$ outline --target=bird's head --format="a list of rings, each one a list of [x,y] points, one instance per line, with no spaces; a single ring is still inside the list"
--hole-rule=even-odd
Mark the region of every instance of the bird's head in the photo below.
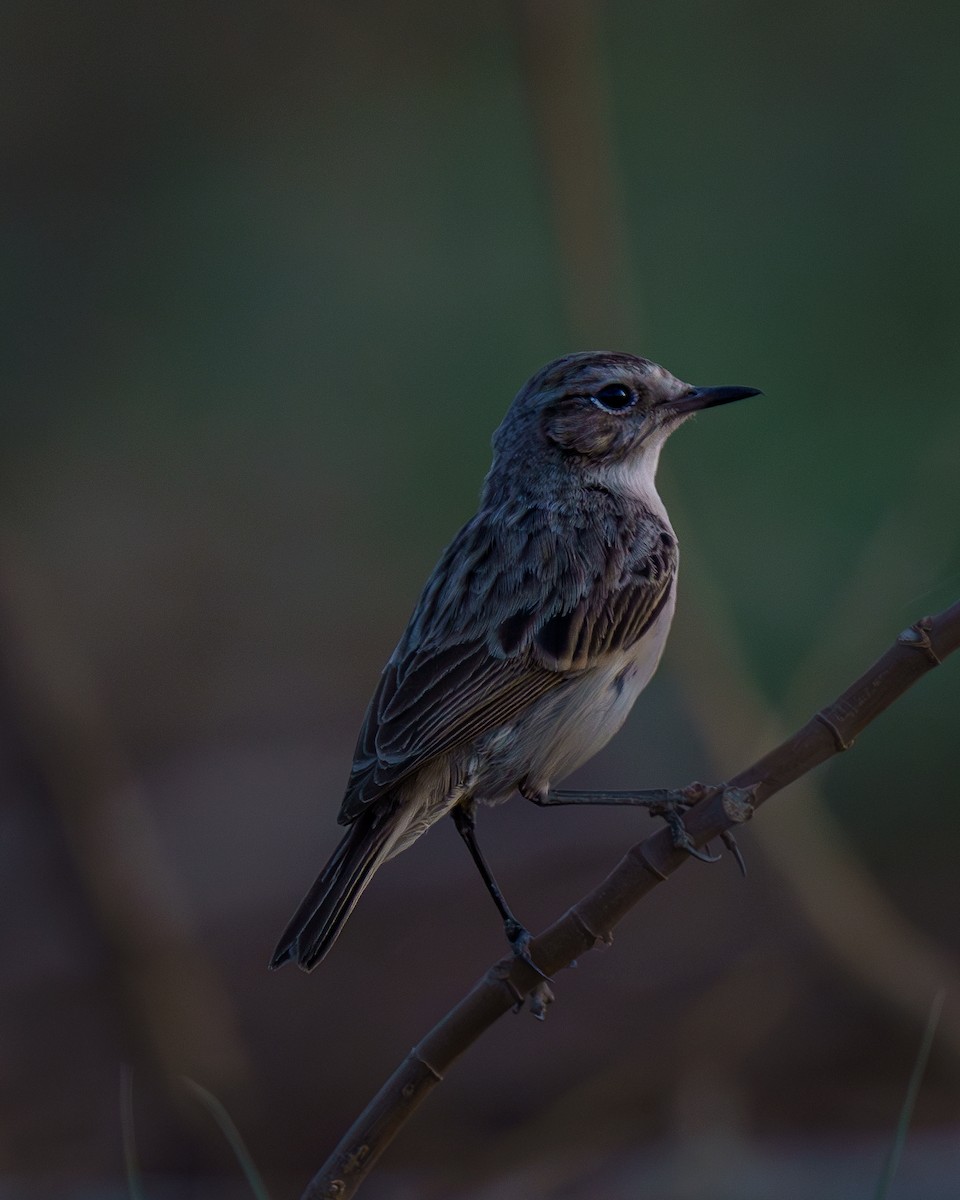
[[[619,352],[580,352],[553,361],[532,377],[518,394],[492,439],[495,455],[491,476],[555,468],[615,486],[648,478],[651,484],[663,442],[669,434],[697,411],[759,394],[757,389],[746,387],[695,387],[676,378],[663,367],[647,359]]]

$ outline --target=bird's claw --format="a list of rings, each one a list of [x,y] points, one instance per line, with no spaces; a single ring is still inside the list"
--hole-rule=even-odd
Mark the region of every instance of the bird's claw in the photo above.
[[[679,833],[671,827],[673,843],[676,848],[684,851],[690,856],[702,862],[711,864],[719,862],[722,856],[714,855],[703,849],[697,847],[683,826],[681,819]]]
[[[742,876],[746,878],[747,872],[745,862],[741,851],[733,835],[729,830],[725,830],[720,836],[724,845],[734,858]]]
[[[689,835],[683,820],[683,814],[696,804],[718,793],[721,789],[697,783],[690,785],[677,797],[651,804],[649,808],[651,815],[663,817],[671,832],[674,846],[685,851],[691,856],[703,862],[712,863],[720,861],[721,855],[713,855],[697,847]],[[721,833],[720,837],[725,847],[733,856],[742,875],[746,877],[746,865],[742,854],[730,829]]]
[[[686,829],[683,819],[683,814],[704,796],[706,790],[702,785],[693,785],[687,791],[691,793],[696,789],[696,794],[692,794],[687,798],[682,798],[660,801],[649,806],[649,811],[652,816],[659,816],[664,819],[671,833],[673,844],[676,848],[684,851],[692,857],[706,863],[714,863],[720,861],[721,856],[712,854],[696,846]]]

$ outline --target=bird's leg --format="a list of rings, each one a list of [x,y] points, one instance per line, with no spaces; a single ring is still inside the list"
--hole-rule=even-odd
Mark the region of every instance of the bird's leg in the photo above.
[[[679,789],[650,789],[638,791],[561,791],[531,788],[521,785],[519,790],[525,798],[540,806],[582,805],[633,806],[646,808],[652,816],[662,816],[670,829],[674,845],[679,849],[683,849],[693,857],[705,862],[717,862],[720,858],[700,849],[694,844],[683,823],[683,814],[696,803],[719,790],[698,783]],[[738,849],[735,853],[739,866],[744,869]]]
[[[529,931],[516,919],[508,905],[483,856],[476,839],[475,826],[475,802],[471,800],[455,806],[450,812],[456,827],[463,839],[503,920],[505,932],[514,954],[525,962],[545,980],[550,979],[533,963],[527,948],[531,938]]]

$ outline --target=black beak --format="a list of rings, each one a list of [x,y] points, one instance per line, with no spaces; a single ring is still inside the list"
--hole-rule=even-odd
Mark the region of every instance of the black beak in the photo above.
[[[759,389],[736,386],[694,388],[678,399],[669,401],[662,407],[668,410],[672,415],[685,416],[700,410],[725,404],[738,400],[763,394]]]

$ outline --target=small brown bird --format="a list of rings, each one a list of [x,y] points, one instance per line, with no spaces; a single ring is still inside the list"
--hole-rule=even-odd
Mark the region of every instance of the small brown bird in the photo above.
[[[476,514],[454,538],[429,579],[403,636],[388,662],[367,711],[338,820],[350,828],[287,926],[270,965],[276,967],[292,957],[308,971],[326,955],[377,867],[409,846],[442,816],[451,813],[496,903],[514,951],[527,959],[528,933],[507,906],[478,848],[474,828],[476,804],[499,804],[515,791],[538,804],[580,802],[584,794],[551,793],[550,786],[596,753],[620,727],[659,663],[674,611],[678,557],[676,538],[654,484],[659,455],[667,436],[695,412],[760,393],[751,387],[690,387],[650,360],[623,353],[588,352],[568,355],[544,367],[521,389],[493,438],[494,457]]]

